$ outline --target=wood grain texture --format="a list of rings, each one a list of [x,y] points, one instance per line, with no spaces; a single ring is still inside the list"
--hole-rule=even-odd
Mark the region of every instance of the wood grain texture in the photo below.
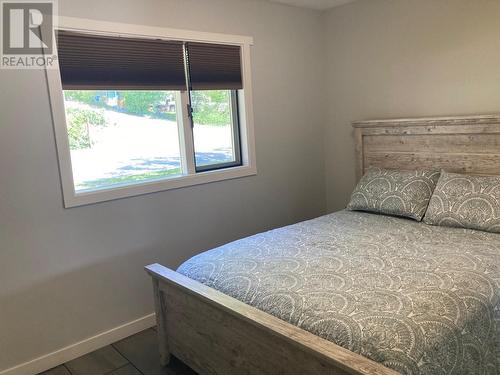
[[[165,316],[166,312],[165,297],[159,286],[159,281],[153,277],[153,293],[154,299],[155,311],[157,322],[158,343],[160,359],[160,362],[162,366],[169,364],[171,358],[170,353],[168,341],[168,334],[166,326],[166,321]]]
[[[447,153],[451,152],[455,153],[496,154],[500,154],[500,134],[455,134],[451,136],[443,134],[434,134],[430,135],[416,135],[410,136],[406,135],[364,136],[364,145],[372,152],[406,152],[412,149],[419,152],[438,153]],[[442,145],[446,145],[445,149]]]
[[[386,152],[378,153],[369,151],[365,153],[365,165],[393,169],[411,170],[412,169],[443,169],[449,172],[470,174],[487,175],[495,175],[500,173],[500,154],[475,154],[453,153],[437,153],[415,152]]]
[[[500,175],[500,115],[485,115],[483,116],[474,116],[377,120],[359,121],[353,123],[355,135],[357,159],[357,174],[358,180],[371,165],[384,168],[408,170],[417,169],[443,169],[450,172],[484,175]]]
[[[464,126],[492,124],[496,125],[500,123],[500,114],[492,114],[488,115],[455,116],[430,117],[412,118],[380,119],[357,121],[353,122],[353,127],[357,128],[376,127],[395,127],[418,126],[427,126],[431,125],[442,126],[447,126],[451,125]]]
[[[362,176],[362,171],[364,171],[364,135],[362,129],[358,128],[355,128],[354,131],[355,142],[356,160],[356,177],[358,181]]]
[[[315,375],[396,375],[396,372],[372,361],[241,302],[158,264],[145,267],[147,271],[159,284],[159,289],[165,296],[165,320],[170,352],[201,374],[240,374],[265,375],[286,374]]]

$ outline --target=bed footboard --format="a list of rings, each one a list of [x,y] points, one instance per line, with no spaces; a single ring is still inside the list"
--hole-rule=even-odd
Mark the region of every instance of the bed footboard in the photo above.
[[[146,267],[147,272],[152,276],[153,281],[161,363],[167,365],[171,354],[177,357],[201,375],[210,374],[233,374],[266,375],[289,374],[312,375],[397,375],[398,373],[357,354],[343,348],[217,291],[209,287],[158,264],[153,264]]]

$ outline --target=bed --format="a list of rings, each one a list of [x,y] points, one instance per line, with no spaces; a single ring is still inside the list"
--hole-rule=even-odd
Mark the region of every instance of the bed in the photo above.
[[[472,230],[431,226],[405,219],[360,212],[341,211],[323,217],[249,237],[203,253],[185,262],[176,272],[157,264],[146,267],[153,280],[161,357],[164,364],[172,353],[202,374],[499,374],[500,342],[500,235]],[[439,167],[452,171],[491,175],[500,174],[500,116],[475,116],[455,118],[383,120],[354,123],[359,176],[370,166],[406,169]]]

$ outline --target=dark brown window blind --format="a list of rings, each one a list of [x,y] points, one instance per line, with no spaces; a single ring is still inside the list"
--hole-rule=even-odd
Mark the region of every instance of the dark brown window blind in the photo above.
[[[240,46],[188,42],[186,46],[191,89],[196,90],[243,89],[241,70]]]
[[[113,89],[136,90],[186,90],[186,77],[185,73],[183,43],[179,41],[174,41],[94,35],[60,30],[57,34],[58,55],[63,89]]]

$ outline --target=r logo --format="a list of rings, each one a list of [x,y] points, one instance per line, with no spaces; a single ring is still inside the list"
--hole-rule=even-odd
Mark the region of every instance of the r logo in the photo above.
[[[53,53],[53,36],[52,32],[53,24],[53,2],[31,2],[9,1],[2,1],[2,51],[3,55],[40,55],[44,54],[49,55]]]

